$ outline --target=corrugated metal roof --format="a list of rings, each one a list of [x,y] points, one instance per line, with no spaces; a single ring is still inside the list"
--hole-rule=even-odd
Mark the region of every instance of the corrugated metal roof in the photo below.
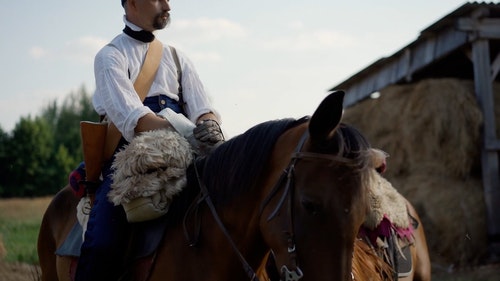
[[[409,82],[428,77],[446,77],[473,78],[472,64],[467,56],[463,51],[472,41],[478,38],[489,38],[500,39],[500,4],[496,3],[476,2],[469,2],[461,6],[423,30],[417,39],[389,57],[381,58],[331,89],[332,91],[341,89],[346,91],[345,105],[349,106],[368,97],[372,93],[392,84]],[[500,42],[492,46],[493,51],[500,50]]]

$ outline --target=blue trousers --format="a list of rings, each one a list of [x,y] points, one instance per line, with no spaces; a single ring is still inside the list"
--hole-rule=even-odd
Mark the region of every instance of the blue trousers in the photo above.
[[[95,281],[104,280],[109,281],[118,279],[124,270],[126,252],[131,226],[127,221],[125,213],[122,206],[115,206],[108,200],[107,195],[111,188],[113,170],[111,166],[114,156],[111,161],[105,166],[102,172],[103,178],[103,182],[97,190],[95,196],[95,200],[89,218],[85,235],[85,240],[81,248],[81,254],[77,268],[75,277],[75,281],[79,281],[90,280]],[[153,112],[158,112],[167,107],[178,113],[182,112],[181,106],[175,101],[163,95],[162,96],[150,97],[146,98],[144,102],[146,106],[150,107]],[[120,142],[119,149],[126,143],[123,137]]]

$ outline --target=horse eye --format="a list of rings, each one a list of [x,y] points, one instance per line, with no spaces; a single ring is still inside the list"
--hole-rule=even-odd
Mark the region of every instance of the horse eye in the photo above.
[[[321,205],[317,203],[310,200],[304,199],[303,199],[301,203],[306,211],[307,212],[312,215],[314,216],[319,214],[321,211]]]

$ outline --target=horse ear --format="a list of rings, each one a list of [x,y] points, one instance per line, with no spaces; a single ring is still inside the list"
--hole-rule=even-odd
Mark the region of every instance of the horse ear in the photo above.
[[[345,93],[342,91],[335,91],[328,95],[320,104],[312,116],[309,123],[309,132],[311,139],[315,142],[320,142],[329,139],[339,124],[342,118],[343,112],[343,101]]]

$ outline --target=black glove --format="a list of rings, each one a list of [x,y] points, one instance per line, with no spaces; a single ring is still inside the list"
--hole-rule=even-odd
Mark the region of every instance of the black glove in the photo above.
[[[209,120],[204,120],[196,126],[193,130],[193,134],[196,139],[200,142],[207,145],[211,146],[219,144],[224,142],[224,137],[220,127],[216,120],[207,119]]]

